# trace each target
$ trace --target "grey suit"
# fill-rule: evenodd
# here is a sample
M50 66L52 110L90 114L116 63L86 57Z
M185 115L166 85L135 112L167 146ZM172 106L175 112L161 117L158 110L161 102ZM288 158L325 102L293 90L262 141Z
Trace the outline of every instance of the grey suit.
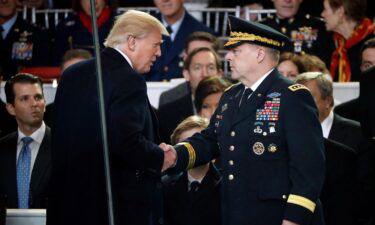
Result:
M17 186L16 175L16 164L17 146L18 132L14 132L0 139L0 198L5 198L7 208L18 208ZM46 208L47 206L48 185L50 176L51 168L51 132L50 128L46 126L45 136L44 137L38 152L33 169L30 182L29 208Z

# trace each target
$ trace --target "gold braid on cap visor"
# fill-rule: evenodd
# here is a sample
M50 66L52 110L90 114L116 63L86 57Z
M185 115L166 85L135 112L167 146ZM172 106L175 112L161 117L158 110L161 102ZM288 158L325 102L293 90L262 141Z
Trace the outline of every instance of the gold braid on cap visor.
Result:
M245 33L241 32L231 32L230 35L230 37L228 41L224 46L228 46L230 45L239 43L241 41L256 41L279 47L280 46L284 45L278 41L263 37L252 34Z

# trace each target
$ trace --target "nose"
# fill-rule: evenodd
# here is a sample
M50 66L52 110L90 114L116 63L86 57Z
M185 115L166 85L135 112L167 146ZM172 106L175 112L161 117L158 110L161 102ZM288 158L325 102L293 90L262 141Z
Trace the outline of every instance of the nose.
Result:
M233 54L230 50L229 52L227 52L225 56L225 60L230 61L231 61L231 59Z

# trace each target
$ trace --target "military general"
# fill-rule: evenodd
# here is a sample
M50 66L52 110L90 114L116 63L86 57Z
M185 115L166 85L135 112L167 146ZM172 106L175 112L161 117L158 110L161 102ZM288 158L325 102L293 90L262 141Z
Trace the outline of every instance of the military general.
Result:
M249 22L230 16L229 21L231 29L229 41L224 46L229 49L225 59L229 62L233 78L241 81L225 92L214 115L212 116L209 127L200 134L196 134L182 143L172 146L164 145L162 150L175 152L176 158L175 165L168 172L173 173L203 164L218 156L223 174L221 198L222 202L222 219L224 225L249 225L323 224L319 195L321 191L324 177L324 152L323 138L314 101L309 91L305 86L288 81L275 69L279 59L279 51L289 39L277 31L265 25L253 22Z

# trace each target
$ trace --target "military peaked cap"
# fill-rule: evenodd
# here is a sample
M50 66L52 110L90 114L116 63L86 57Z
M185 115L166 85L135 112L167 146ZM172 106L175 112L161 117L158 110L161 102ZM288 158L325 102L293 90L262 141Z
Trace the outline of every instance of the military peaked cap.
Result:
M247 42L268 47L279 50L288 42L290 41L288 37L268 26L256 22L248 21L233 16L229 16L230 37L228 42L223 46L228 49L236 47L242 44Z

